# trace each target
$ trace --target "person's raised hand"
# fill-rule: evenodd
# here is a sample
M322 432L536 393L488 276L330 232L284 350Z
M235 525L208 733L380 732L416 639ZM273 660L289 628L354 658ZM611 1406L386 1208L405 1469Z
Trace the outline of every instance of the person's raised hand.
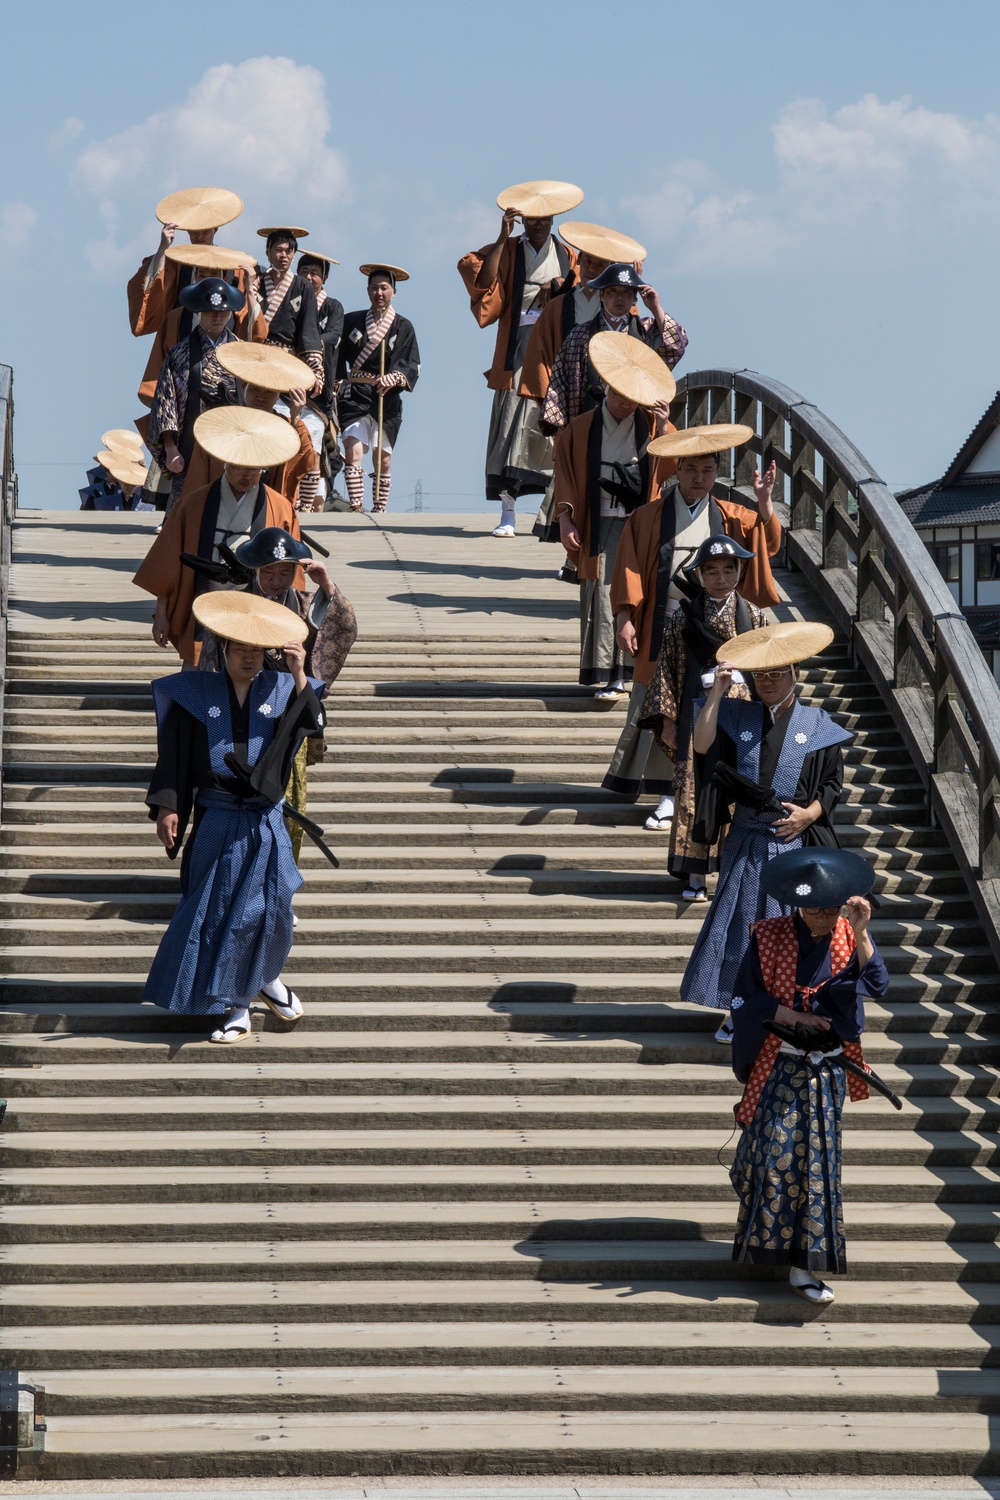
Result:
M508 208L503 211L500 239L507 240L519 221L520 215L516 209Z
M323 563L314 559L303 561L302 567L307 577L316 584L318 589L327 597L331 596L333 589L332 581L327 568Z
M754 491L758 503L770 500L777 475L776 462L773 458L764 473L757 469L754 476Z
M654 424L653 431L653 436L661 436L667 432L670 420L670 403L666 401L656 402L651 409Z
M171 222L161 225L161 231L158 252L161 256L173 243L177 228L176 224Z
M715 669L713 685L708 694L709 698L721 699L726 696L733 681L734 666L730 663L720 662Z
M177 813L161 807L156 820L156 833L159 840L168 851L174 848L177 841L179 822Z
M845 903L844 914L855 934L855 938L860 938L867 930L871 917L871 906L868 900L859 896L853 896Z
M650 284L643 284L638 289L639 294L643 303L649 311L655 315L657 312L662 310L658 292Z
M305 663L305 646L299 642L288 642L282 648L286 663L292 675L297 690L302 691L306 684Z

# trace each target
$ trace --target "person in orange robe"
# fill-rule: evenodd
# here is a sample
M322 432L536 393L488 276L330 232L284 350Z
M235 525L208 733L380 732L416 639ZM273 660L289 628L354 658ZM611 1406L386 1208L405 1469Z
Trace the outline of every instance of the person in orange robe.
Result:
M552 217L525 217L523 235L511 234L519 217L514 209L506 209L496 242L464 256L457 265L469 295L472 313L480 327L497 326L493 360L485 380L494 394L486 460L486 499L501 502L501 519L493 534L504 537L515 536L515 505L519 494L544 494L552 473L552 443L541 434L537 402L518 394L530 332L551 295L557 292L577 262L576 252L552 236Z
M157 598L152 627L153 640L162 648L172 645L186 664L196 666L200 652L199 629L191 611L195 597L211 587L204 577L181 560L183 554L196 555L211 563L219 561L221 544L232 544L267 527L279 527L300 540L299 524L294 508L283 495L263 484L264 470L226 463L221 480L184 496L170 511L132 582ZM294 587L304 588L304 579L297 577Z
M718 476L718 453L701 453L676 460L676 474L655 501L634 511L627 522L617 552L610 593L618 643L633 660L633 684L626 722L602 785L607 789L637 798L643 790L660 792L660 803L644 824L651 831L668 831L673 814L673 798L663 787L666 758L656 751L652 732L637 727L647 686L652 679L661 646L666 615L681 604L675 578L705 537L723 532L754 555L742 571L739 594L762 610L779 602L769 562L781 545L781 527L771 499L777 471L774 462L753 480L758 509L714 497L712 490ZM685 534L684 546L675 546L680 528L697 519L704 534L698 538ZM657 769L647 785L647 761L652 754Z

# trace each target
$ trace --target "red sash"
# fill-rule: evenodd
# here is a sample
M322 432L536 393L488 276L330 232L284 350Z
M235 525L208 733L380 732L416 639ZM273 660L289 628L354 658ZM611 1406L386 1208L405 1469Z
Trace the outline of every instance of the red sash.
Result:
M813 1011L812 999L820 987L796 987L796 970L799 953L794 915L761 920L751 926L751 932L756 936L762 974L766 991L787 1008L803 1011ZM751 1123L782 1043L780 1037L768 1034L758 1054L736 1111L736 1121L745 1126ZM834 978L845 969L856 951L856 937L845 917L839 917L830 944L831 974ZM863 1080L849 1073L847 1079L850 1098L860 1100L869 1097L869 1088ZM859 1042L842 1042L843 1054L859 1066L866 1067Z

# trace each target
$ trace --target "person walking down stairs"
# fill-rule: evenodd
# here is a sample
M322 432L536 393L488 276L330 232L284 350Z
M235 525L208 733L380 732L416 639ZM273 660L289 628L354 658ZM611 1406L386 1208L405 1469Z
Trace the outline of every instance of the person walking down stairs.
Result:
M259 996L280 1019L294 1021L302 1015L301 1003L280 977L291 948L293 932L292 898L302 883L283 818L284 795L292 763L304 737L322 733L325 717L318 696L325 684L305 674L306 621L283 606L250 593L223 590L195 599L194 615L202 626L227 641L222 672L179 672L152 683L157 719L157 760L146 801L169 858L176 859L189 819L193 823L181 867L181 898L153 959L143 999L178 1014L222 1018L209 1040L223 1045L238 1042L251 1033L249 1006ZM281 647L289 672L264 670L264 650Z
M855 1100L870 1096L860 1044L865 996L884 997L889 987L887 968L867 931L872 907L865 898L874 883L874 870L862 856L840 849L802 849L769 863L761 879L766 894L793 914L756 922L736 980L733 998L733 1070L745 1089L735 1117L742 1130L730 1176L741 1203L732 1257L737 1263L788 1266L790 1289L813 1304L828 1306L835 1294L821 1276L847 1270L841 1188L841 1115L847 1090Z

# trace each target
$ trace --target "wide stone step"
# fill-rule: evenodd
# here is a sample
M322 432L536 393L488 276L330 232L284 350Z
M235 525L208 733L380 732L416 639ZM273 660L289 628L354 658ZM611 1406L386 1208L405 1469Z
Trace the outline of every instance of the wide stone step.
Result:
M453 1202L430 1199L418 1202L269 1201L165 1203L153 1202L4 1205L0 1213L6 1247L34 1245L53 1257L125 1239L140 1254L151 1244L158 1257L178 1242L224 1241L231 1246L294 1242L296 1255L306 1255L310 1243L386 1239L396 1245L413 1240L423 1241L496 1239L508 1243L536 1238L541 1230L551 1239L640 1243L685 1240L724 1240L734 1232L734 1200L672 1201L669 1216L652 1211L648 1202L499 1201ZM917 1248L944 1243L963 1252L974 1243L995 1253L1000 1206L983 1203L859 1202L849 1195L843 1213L850 1243L880 1241L898 1250L900 1242L918 1242Z
M905 1423L896 1411L853 1413L848 1423L841 1414L800 1411L790 1395L787 1407L746 1414L727 1404L724 1419L715 1411L596 1412L567 1400L559 1412L544 1413L522 1403L500 1412L353 1412L336 1417L301 1412L279 1419L267 1413L213 1413L211 1406L194 1416L61 1416L51 1420L40 1478L146 1478L150 1472L167 1472L173 1477L240 1476L429 1474L723 1474L807 1472L826 1475L992 1473L1000 1460L988 1415L946 1412ZM775 1458L774 1431L783 1433L785 1446Z
M209 1166L221 1154L234 1161L246 1158L258 1165L321 1164L333 1153L343 1162L378 1165L421 1164L456 1165L569 1165L601 1162L612 1169L619 1164L708 1164L719 1159L719 1132L713 1129L485 1129L457 1131L434 1129L282 1129L261 1125L255 1128L217 1130L208 1142L186 1130L17 1131L0 1139L0 1158L5 1168L88 1167L103 1159L149 1167L168 1165ZM917 1166L940 1165L995 1168L1000 1165L1000 1147L994 1138L974 1132L924 1131L919 1134L900 1131L857 1128L844 1133L844 1159L848 1164Z
M317 1319L337 1318L331 1294L338 1283L386 1281L389 1298L399 1283L443 1281L450 1300L461 1295L462 1283L499 1282L508 1301L523 1281L557 1288L556 1302L569 1290L576 1300L589 1301L584 1282L637 1283L636 1294L655 1305L673 1283L692 1281L694 1302L705 1279L746 1284L746 1268L732 1261L732 1230L719 1236L557 1239L544 1223L534 1234L513 1244L507 1239L318 1240L232 1241L228 1239L132 1243L129 1239L63 1244L31 1243L3 1247L4 1282L0 1295L5 1322L29 1317L40 1322L75 1321L108 1308L130 1307L145 1322L154 1317L151 1284L159 1283L168 1316L188 1317L191 1304L237 1304L240 1287L247 1288L247 1307L253 1308L261 1282L273 1282L285 1295L273 1298L277 1306L308 1307L315 1297ZM960 1287L981 1299L975 1321L1000 1322L1000 1247L982 1242L931 1242L861 1240L852 1249L852 1277L891 1284L895 1314L914 1282L927 1315L927 1287L937 1283L943 1310L964 1308L965 1297L949 1295ZM779 1285L787 1281L787 1269L758 1269L757 1280ZM224 1265L233 1279L219 1280Z

